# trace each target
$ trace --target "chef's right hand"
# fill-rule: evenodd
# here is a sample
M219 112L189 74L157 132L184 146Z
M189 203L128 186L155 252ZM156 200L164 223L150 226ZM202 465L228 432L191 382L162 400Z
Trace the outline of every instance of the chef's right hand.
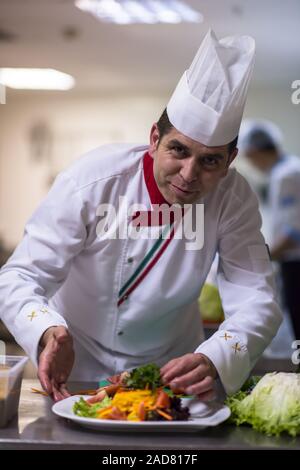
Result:
M40 342L41 352L39 356L38 371L38 376L44 390L57 401L61 400L71 395L67 390L66 383L69 375L72 369L74 362L74 358L73 341L72 337L65 326L55 326L47 329L42 336Z

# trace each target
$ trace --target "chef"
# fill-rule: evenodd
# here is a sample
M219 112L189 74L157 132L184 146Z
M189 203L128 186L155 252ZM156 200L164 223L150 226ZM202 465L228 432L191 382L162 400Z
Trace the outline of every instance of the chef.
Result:
M23 239L0 273L1 317L18 342L38 367L38 375L43 387L57 401L68 395L66 383L68 378L80 380L99 380L146 363L155 362L160 366L164 382L206 400L213 396L214 379L219 378L228 394L233 393L242 385L256 361L276 333L281 321L281 315L274 296L272 270L264 240L260 232L260 219L256 198L241 175L229 168L237 153L236 143L254 61L254 39L246 36L219 39L209 30L188 71L184 72L162 116L151 128L149 145L107 145L91 151L58 176L48 195L27 223ZM218 331L205 342L197 304L199 293L217 251L219 255L218 282L226 318ZM196 234L203 234L203 243L191 239L191 225L196 221ZM164 212L174 206L173 216L166 221ZM202 211L192 210L203 207L203 218L195 216ZM186 220L189 230L181 230ZM151 217L156 210L159 216Z
M283 149L282 143L283 139L281 131L273 122L257 119L243 121L241 137L240 141L243 152L250 162L261 171L269 176L268 203L271 217L271 239L270 248L271 258L279 263L282 283L283 299L291 318L296 339L300 339L299 279L300 275L300 159L295 155L288 155Z

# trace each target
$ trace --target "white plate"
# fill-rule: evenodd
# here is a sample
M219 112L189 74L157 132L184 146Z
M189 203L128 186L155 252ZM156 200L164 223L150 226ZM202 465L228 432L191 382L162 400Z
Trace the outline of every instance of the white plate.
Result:
M85 427L96 430L103 431L130 431L149 432L162 431L169 432L184 431L188 432L200 430L209 426L215 426L226 420L230 415L230 409L226 406L217 402L209 402L205 403L193 398L186 398L182 399L182 406L188 406L191 414L189 421L149 421L141 422L114 420L107 420L91 418L85 418L78 416L73 413L73 406L75 402L79 400L80 396L72 396L54 404L51 410L58 416L69 419ZM87 395L82 398L89 398Z

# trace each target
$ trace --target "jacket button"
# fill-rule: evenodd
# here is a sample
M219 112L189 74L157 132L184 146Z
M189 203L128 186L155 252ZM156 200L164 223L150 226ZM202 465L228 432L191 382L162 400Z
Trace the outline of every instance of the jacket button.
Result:
M127 262L131 264L133 262L133 258L131 257L130 256L127 260Z
M120 331L116 334L120 335L123 335L123 331Z

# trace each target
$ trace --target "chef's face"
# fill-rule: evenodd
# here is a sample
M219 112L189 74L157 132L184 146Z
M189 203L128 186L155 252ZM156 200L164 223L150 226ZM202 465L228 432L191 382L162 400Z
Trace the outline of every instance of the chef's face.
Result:
M228 145L213 147L208 147L192 139L187 137L173 128L159 140L159 133L156 123L151 128L149 153L154 159L154 176L159 189L166 200L171 204L179 203L181 205L195 202L215 188L220 180L226 176L230 164L237 154L237 148L229 155Z

